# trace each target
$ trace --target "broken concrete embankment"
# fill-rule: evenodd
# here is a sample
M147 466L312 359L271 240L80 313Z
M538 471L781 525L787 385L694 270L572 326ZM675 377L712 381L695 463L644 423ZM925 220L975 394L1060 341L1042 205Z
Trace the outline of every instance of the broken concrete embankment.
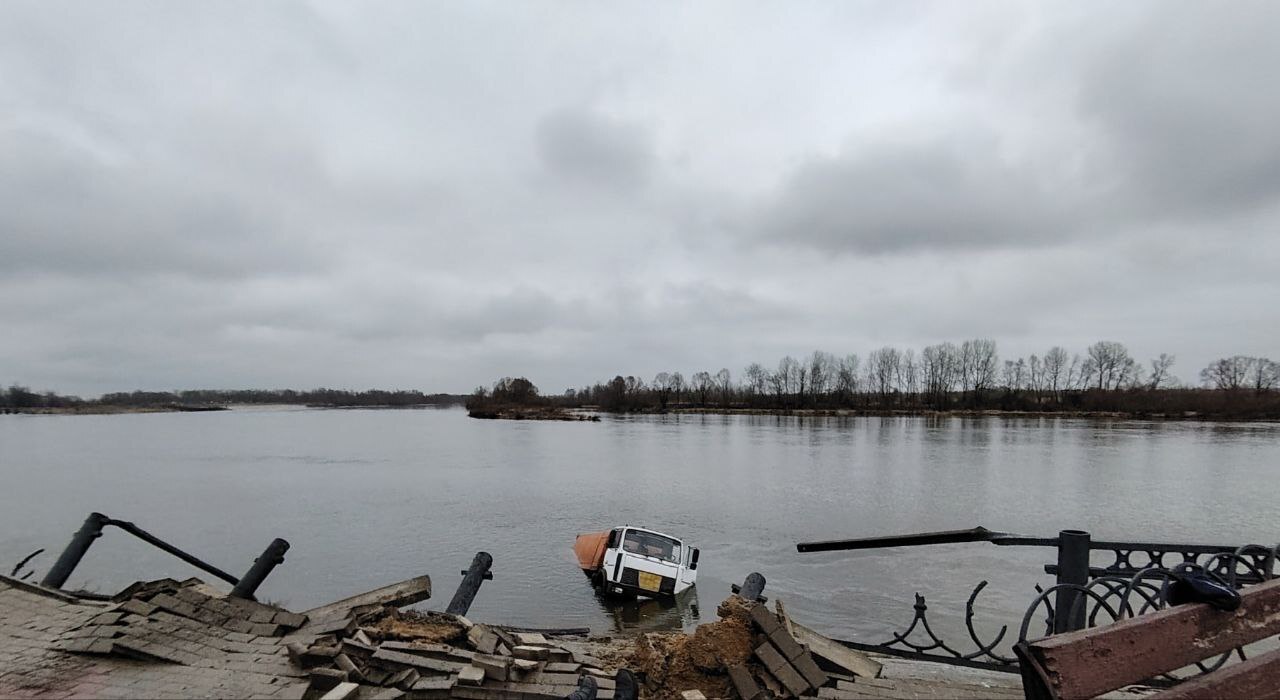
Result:
M262 603L230 597L196 579L137 583L108 600L90 599L0 576L0 696L63 698L214 697L311 698L466 698L488 700L566 697L584 677L591 677L601 700L630 695L618 686L620 668L632 671L641 698L788 697L799 695L838 698L1020 697L1016 675L973 674L961 669L889 659L874 660L829 641L756 603L733 596L719 609L721 620L700 626L693 634L659 633L616 639L531 632L503 626L474 623L463 616L401 609L430 597L430 579L423 576L300 613Z

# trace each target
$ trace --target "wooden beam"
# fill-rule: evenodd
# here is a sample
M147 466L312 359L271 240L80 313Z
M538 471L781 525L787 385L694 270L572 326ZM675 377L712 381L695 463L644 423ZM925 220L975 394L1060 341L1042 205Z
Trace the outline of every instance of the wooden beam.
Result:
M1280 698L1280 650L1273 651L1192 679L1153 696L1152 700L1216 700L1222 698L1251 698L1255 700L1272 700Z
M1043 668L1056 694L1064 700L1088 698L1207 659L1242 645L1280 634L1280 579L1241 590L1241 606L1232 612L1217 610L1205 604L1179 606L1100 627L1056 635L1030 643L1029 651Z

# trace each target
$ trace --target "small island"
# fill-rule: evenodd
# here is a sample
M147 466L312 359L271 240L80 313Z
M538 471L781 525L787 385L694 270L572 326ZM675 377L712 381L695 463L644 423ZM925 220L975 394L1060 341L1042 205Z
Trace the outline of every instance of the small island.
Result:
M538 388L530 381L523 377L514 378L506 377L495 382L491 390L479 386L467 400L465 405L471 418L487 419L574 421L600 421L597 415L569 410L553 403L540 395Z

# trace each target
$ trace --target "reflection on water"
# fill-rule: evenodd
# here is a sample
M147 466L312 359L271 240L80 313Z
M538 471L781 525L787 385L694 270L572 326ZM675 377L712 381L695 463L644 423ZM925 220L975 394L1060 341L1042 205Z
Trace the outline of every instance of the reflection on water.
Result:
M99 416L0 416L0 565L6 570L37 547L50 550L31 564L40 575L91 510L130 521L228 571L243 572L272 537L285 537L293 547L260 592L299 610L423 573L432 574L439 594L424 607L441 607L478 550L492 553L494 579L484 584L468 617L529 627L591 627L601 632L688 627L698 622L697 601L610 603L600 600L582 575L571 548L576 535L632 523L670 533L702 549L697 595L714 607L752 570L767 576L769 598L782 598L793 616L835 636L880 642L911 620L913 592L927 595L931 622L943 637L964 637L964 600L979 580L992 580L977 604L985 637L1019 620L1054 551L975 544L878 551L797 554L796 542L975 527L1050 537L1061 529L1087 529L1098 539L1220 543L1275 542L1279 533L1280 424L966 417L623 416L592 423L476 421L458 410L344 411L246 409L212 413ZM199 576L198 572L116 531L97 541L68 585L111 593L140 578Z
M595 598L602 612L612 620L612 631L617 633L663 631L694 627L699 622L699 609L696 584L674 597L658 599L638 598L627 600L606 596L597 588L595 592Z

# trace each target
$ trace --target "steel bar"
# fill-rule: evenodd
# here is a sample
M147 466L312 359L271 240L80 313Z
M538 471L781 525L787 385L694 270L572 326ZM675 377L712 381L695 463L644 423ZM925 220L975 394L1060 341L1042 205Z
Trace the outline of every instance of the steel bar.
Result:
M1071 584L1082 586L1089 583L1089 571L1090 533L1076 530L1064 530L1059 533L1057 584ZM1082 629L1085 625L1085 605L1075 605L1081 593L1077 590L1069 587L1062 587L1057 592L1055 607L1054 630L1058 633Z
M108 519L106 524L115 526L154 546L175 556L180 559L233 585L240 583L238 578L199 559L139 528L131 522Z
M994 542L1002 544L1015 544L1015 542L999 541L1012 539L1023 540L1035 540L1031 538L1009 533L992 531L980 526L972 529L931 532L903 535L797 543L797 552L813 552L853 550L974 542Z
M458 615L466 615L481 585L486 578L492 578L489 572L493 562L492 556L488 553L481 551L476 554L470 567L463 578L446 610L449 614Z
M284 539L276 538L268 546L260 556L256 558L249 571L235 585L229 596L250 600L255 600L254 594L259 586L278 564L283 563L285 552L290 548L290 544Z
M110 519L101 513L93 512L86 519L79 530L74 534L72 540L43 578L41 585L52 588L61 588L79 563L94 541L102 535L103 528L110 523Z

